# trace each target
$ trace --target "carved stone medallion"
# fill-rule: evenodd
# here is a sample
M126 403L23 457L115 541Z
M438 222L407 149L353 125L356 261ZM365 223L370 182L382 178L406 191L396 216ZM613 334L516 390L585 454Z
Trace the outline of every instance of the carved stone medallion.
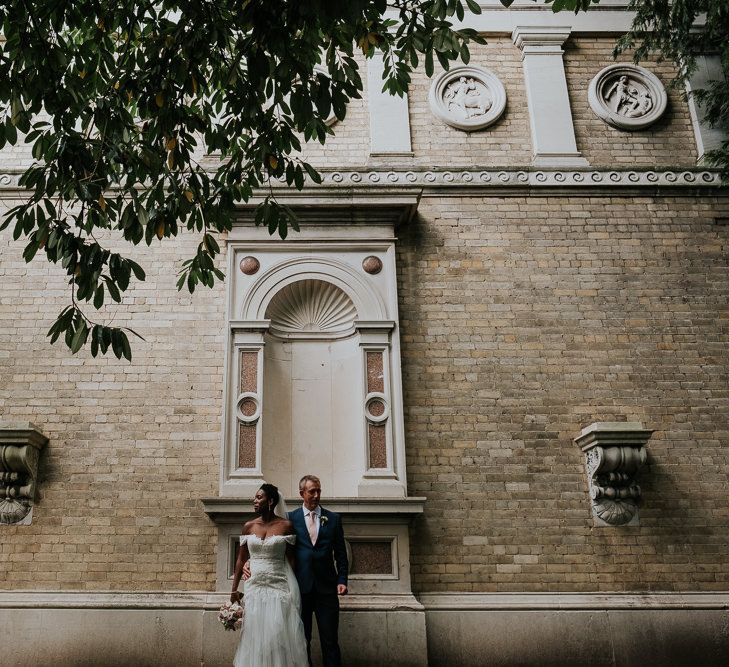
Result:
M432 112L439 118L452 127L467 131L472 131L485 128L497 121L503 113L506 105L506 92L500 80L490 70L469 66L463 66L444 72L434 79L430 90L429 101Z
M588 101L594 113L608 124L619 129L632 131L648 127L662 116L667 106L667 96L664 86L656 76L644 68L629 64L614 64L603 69L591 81L588 92Z

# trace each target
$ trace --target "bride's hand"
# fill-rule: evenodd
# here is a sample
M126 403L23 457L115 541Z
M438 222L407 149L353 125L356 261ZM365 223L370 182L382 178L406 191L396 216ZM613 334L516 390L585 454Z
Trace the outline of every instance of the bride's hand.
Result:
M231 603L240 603L242 596L242 594L238 591L233 591L232 593L231 591L230 599Z

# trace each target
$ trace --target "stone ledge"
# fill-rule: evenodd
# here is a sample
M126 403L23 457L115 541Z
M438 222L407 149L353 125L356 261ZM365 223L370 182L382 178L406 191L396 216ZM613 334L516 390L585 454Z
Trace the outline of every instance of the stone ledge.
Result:
M421 497L398 498L327 498L320 504L327 509L341 514L346 517L354 515L370 515L380 517L387 515L404 516L408 517L423 513L425 499ZM242 518L253 514L251 502L248 498L219 497L201 498L205 513L215 522L240 522ZM301 499L285 498L290 511L301 506Z
M417 596L426 611L517 611L540 610L559 611L563 610L582 611L607 610L729 610L729 592L685 592L677 593L667 592L645 594L633 593L424 593Z
M39 427L30 422L10 422L0 421L0 445L14 445L19 446L30 445L37 449L42 449L48 442L48 437L43 434Z
M208 611L217 611L229 598L229 592L183 592L177 593L163 592L113 592L109 591L89 592L27 591L0 591L0 609L19 609L23 608L44 609L176 609ZM346 611L423 611L424 607L414 596L406 594L373 594L371 595L348 595L340 598L341 610Z

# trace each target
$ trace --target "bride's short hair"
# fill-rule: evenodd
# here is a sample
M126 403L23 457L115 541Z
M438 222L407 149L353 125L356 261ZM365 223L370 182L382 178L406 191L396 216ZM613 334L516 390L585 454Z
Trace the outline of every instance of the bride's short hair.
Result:
M321 486L320 480L317 476L313 475L305 475L300 479L299 486L299 490L302 490L307 482L310 481L314 482L320 486Z
M270 503L271 510L273 510L277 505L280 499L280 494L278 489L274 484L264 483L260 488L265 494Z

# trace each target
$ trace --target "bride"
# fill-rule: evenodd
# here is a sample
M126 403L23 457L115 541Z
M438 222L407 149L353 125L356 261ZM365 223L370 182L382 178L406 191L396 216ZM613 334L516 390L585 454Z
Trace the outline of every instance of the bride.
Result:
M259 517L244 524L234 572L231 602L238 602L242 598L238 588L246 561L250 562L251 576L244 583L244 617L241 635L234 660L234 667L307 667L308 663L303 625L300 615L301 601L298 585L292 568L293 548L296 538L292 522L287 520L283 501L275 485L263 484L254 497L254 509Z

